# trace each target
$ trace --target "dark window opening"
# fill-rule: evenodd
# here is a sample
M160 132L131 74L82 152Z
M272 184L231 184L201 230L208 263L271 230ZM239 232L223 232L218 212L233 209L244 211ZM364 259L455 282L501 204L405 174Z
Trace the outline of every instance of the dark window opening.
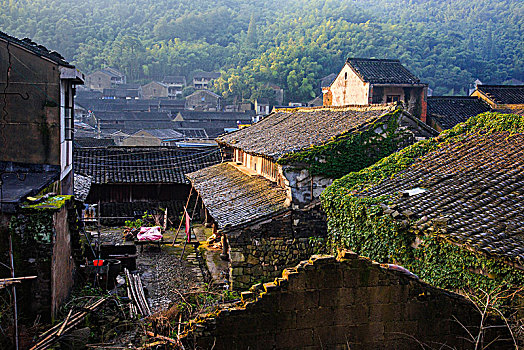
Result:
M65 103L64 107L65 117L64 121L65 125L65 133L64 137L66 141L73 141L73 122L74 112L72 104L72 90L70 85L66 83L65 94Z
M400 100L400 96L398 95L388 95L386 101L388 103L395 102L399 102Z

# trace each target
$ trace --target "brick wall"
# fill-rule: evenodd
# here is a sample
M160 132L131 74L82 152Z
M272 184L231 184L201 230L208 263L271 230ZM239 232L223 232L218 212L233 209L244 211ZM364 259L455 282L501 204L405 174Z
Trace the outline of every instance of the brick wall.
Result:
M405 273L384 268L377 264L346 251L341 253L338 260L331 256L312 256L310 260L302 262L296 267L284 270L281 278L242 294L242 301L221 308L218 312L204 316L192 321L182 338L189 348L204 349L348 349L427 349L431 348L462 349L474 349L474 344L469 343L463 325L473 334L477 335L480 316L473 305L461 296L432 287ZM504 328L490 328L499 334L485 334L484 346L497 335L507 339ZM500 340L491 345L489 349L510 349L511 345ZM504 324L493 319L486 324Z

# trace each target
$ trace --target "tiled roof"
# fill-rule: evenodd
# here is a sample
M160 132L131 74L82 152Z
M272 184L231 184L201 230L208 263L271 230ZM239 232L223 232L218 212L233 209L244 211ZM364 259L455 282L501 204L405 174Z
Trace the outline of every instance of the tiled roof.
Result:
M347 58L347 62L355 72L363 81L375 84L419 84L420 80L402 65L399 60L381 59L351 58Z
M74 193L75 199L79 201L84 202L89 194L90 189L92 180L89 176L85 176L78 174L74 173Z
M524 104L524 85L477 85L477 90L490 98L494 102L498 104Z
M164 140L184 139L184 135L182 133L178 132L173 129L146 129L142 131L144 131L159 139Z
M187 96L187 99L189 99L194 96L199 95L206 94L211 96L214 98L221 98L221 96L211 91L207 90L197 90L191 94Z
M187 175L193 186L199 194L210 214L217 223L220 229L227 229L275 214L288 209L287 199L285 190L261 176L246 174L230 163L222 163Z
M114 146L115 144L114 140L111 138L106 138L84 137L76 137L76 132L75 130L74 146L79 148L86 147L101 147Z
M218 72L198 72L194 74L194 79L203 79L201 78L208 79L216 79L220 77L222 75Z
M524 176L524 134L499 131L490 133L475 132L440 147L422 157L407 169L368 190L365 195L375 197L388 194L393 196L393 202L397 204L396 211L401 212L408 210L414 214L409 218L418 222L414 224L423 232L435 223L445 223L445 232L439 233L443 238L477 251L510 259L524 265ZM422 188L424 192L411 196L401 193L412 189Z
M219 163L221 159L220 151L216 148L206 150L171 147L104 147L100 148L80 148L74 150L74 162L75 172L91 177L94 184L143 183L158 183L183 184L188 183L185 174Z
M37 194L52 183L59 180L60 170L60 166L40 164L31 164L19 163L0 161L0 171L2 183L2 196L0 199L3 211L10 212L15 211L17 205L29 196L33 196Z
M186 78L183 76L165 76L162 81L165 83L170 84L180 84L185 85L186 83Z
M138 98L139 96L139 91L136 89L131 89L116 87L112 88L107 88L103 89L103 95L104 97L131 98Z
M236 124L237 120L242 123L251 122L253 116L255 116L255 111L251 110L246 112L219 112L197 111L192 111L185 110L177 113L176 121L188 121L192 120L199 121L232 121Z
M337 76L337 74L333 73L332 73L328 75L322 78L321 78L320 82L321 88L324 87L329 87L333 82Z
M60 54L54 51L50 51L45 47L41 45L34 43L30 38L19 39L11 36L5 33L0 31L0 40L5 40L9 42L19 46L39 56L47 58L51 60L60 65L73 68L74 66L70 65Z
M448 96L430 96L427 101L428 109L428 115L432 116L439 126L443 129L449 129L473 116L489 111L491 107L481 99L476 97Z
M208 139L209 137L206 132L207 131L203 128L181 128L177 129L177 131L183 134L185 138L190 139Z
M107 67L108 68L101 69L100 72L102 72L112 77L119 78L124 77L124 74L117 70L113 68Z
M321 107L305 108L293 108L278 110L252 126L218 137L217 141L242 150L249 153L269 156L276 160L287 154L302 150L313 145L320 145L329 141L334 137L356 130L390 112L394 111L396 107L392 104L368 107L337 107L325 108Z

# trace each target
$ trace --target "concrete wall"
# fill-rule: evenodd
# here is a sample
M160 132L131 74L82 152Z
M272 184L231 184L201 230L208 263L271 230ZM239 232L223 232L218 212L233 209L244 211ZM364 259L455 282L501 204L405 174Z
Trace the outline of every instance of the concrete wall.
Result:
M329 89L330 90L331 104L333 106L356 105L365 105L369 104L370 92L369 84L362 81L347 64L345 64L338 76L334 80Z
M365 349L473 349L475 345L465 340L469 337L462 325L468 327L468 331L476 336L480 322L480 315L473 305L461 296L432 287L401 272L393 271L346 251L341 253L338 261L330 256L313 256L308 262L304 261L294 268L286 269L280 278L242 293L242 301L231 305L221 307L218 312L201 316L191 323L182 338L188 348L195 349L346 349L356 350ZM498 335L503 339L509 338L506 328L490 328L485 335L484 346ZM500 340L490 345L489 349L507 349L514 348L508 343ZM503 325L503 321L487 320L487 325Z
M10 56L11 64L8 92L25 94L29 97L26 101L17 95L0 96L0 113L2 122L0 126L0 161L9 161L36 164L40 163L47 164L60 165L60 71L58 65L50 61L40 58L25 50L0 40L0 91L4 91L7 81L7 73ZM7 115L3 112L4 106L7 110Z
M53 247L51 266L51 285L52 297L51 313L54 317L58 312L60 307L69 296L74 283L73 274L75 267L72 254L71 234L69 229L68 214L67 210L64 206L61 210L53 215L55 233Z

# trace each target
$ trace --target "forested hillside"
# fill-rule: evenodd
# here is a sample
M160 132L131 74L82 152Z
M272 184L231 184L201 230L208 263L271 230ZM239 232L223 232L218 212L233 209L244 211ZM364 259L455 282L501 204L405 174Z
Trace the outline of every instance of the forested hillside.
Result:
M501 83L512 78L524 80L524 0L360 0L356 1L340 0L85 0L0 0L0 30L19 37L27 37L59 52L86 73L104 66L113 66L127 73L129 81L141 82L167 75L190 75L197 70L221 70L224 74L215 88L229 98L252 98L268 94L267 83L277 83L286 90L286 100L308 100L318 93L318 78L339 70L346 57L398 58L433 89L435 94L465 93L465 89L477 78L486 83Z

